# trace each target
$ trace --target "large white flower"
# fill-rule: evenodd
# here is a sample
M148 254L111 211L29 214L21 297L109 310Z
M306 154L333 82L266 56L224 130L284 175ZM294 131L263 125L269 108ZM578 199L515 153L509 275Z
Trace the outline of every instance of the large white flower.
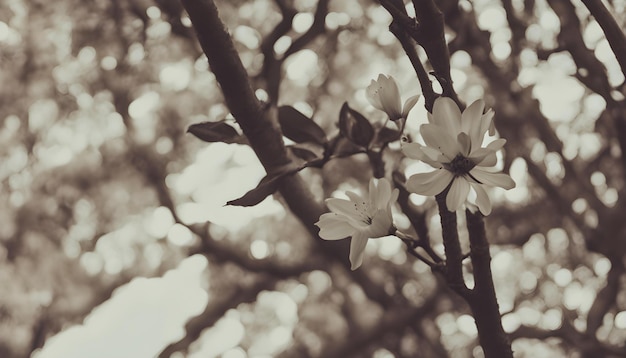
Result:
M433 114L429 116L429 123L421 125L420 132L426 146L416 143L404 144L402 150L408 157L420 160L438 169L432 172L415 174L408 179L407 188L414 193L430 196L439 194L451 185L445 201L449 211L457 211L467 199L471 188L476 193L475 203L484 215L491 213L491 203L483 185L498 186L508 190L516 186L509 175L496 172L496 153L506 143L506 139L497 139L483 148L482 144L486 131L494 135L493 120L494 111L490 110L483 115L485 105L482 100L475 101L462 113L454 101L446 97L439 97L434 103Z
M351 269L354 270L361 266L366 245L369 238L378 238L395 233L391 210L391 206L396 200L399 194L398 189L391 190L391 185L388 180L382 178L376 184L374 179L370 180L368 198L364 198L353 192L346 192L349 200L334 198L326 199L326 203L331 212L322 214L316 225L320 228L319 235L324 240L336 240L351 237L350 255Z
M403 107L401 103L401 99L398 87L393 77L380 74L379 75L377 80L372 80L370 84L366 89L366 96L369 102L376 108L387 113L387 114L392 121L396 121L400 119L406 119L410 111L415 105L419 99L420 95L413 96L407 99Z

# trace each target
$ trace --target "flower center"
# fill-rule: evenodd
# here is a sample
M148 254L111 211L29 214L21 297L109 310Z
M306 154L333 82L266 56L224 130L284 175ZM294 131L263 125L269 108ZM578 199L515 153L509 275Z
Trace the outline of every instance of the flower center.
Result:
M372 217L368 214L369 210L369 206L366 202L362 202L362 205L358 205L357 203L353 203L358 216L360 220L366 224L371 225L372 223Z
M444 165L445 168L456 176L463 176L469 173L470 170L474 168L476 164L470 159L465 157L460 154L458 154L451 162Z

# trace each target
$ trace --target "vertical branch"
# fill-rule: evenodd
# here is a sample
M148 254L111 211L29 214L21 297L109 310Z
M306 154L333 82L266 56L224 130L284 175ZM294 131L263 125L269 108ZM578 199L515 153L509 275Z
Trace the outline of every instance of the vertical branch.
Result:
M274 46L277 40L288 33L292 26L293 19L298 12L284 0L274 0L279 8L282 15L282 19L276 26L265 38L262 43L261 48L264 57L263 68L260 74L265 80L270 103L276 105L279 100L279 92L281 80L281 67L285 60L291 55L301 50L325 31L325 20L328 10L329 0L319 0L314 15L314 21L310 28L302 35L294 39L292 43L282 56L276 56L274 50Z
M399 41L411 63L416 72L425 100L425 106L428 111L431 112L433 107L436 96L432 88L432 83L419 58L417 51L411 38L403 31L395 19L390 26L390 30Z
M437 77L443 89L443 96L450 97L462 108L464 107L460 102L454 89L450 73L450 57L448 47L445 39L444 22L444 16L433 0L413 0L417 20L419 24L417 30L412 33L413 38L423 47L426 52Z
M462 262L464 257L461 248L458 235L456 213L449 211L446 204L448 188L436 196L441 220L443 241L446 256L445 274L448 285L468 302L474 315L478 329L480 342L486 357L504 358L513 356L509 340L502 327L490 266L489 245L486 238L483 220L480 213L474 215L468 212L468 229L470 233L471 254L474 271L475 287L471 290L467 288L463 276ZM411 25L410 19L389 1L380 1L393 17L394 21L390 29L399 40L413 65L421 82L423 76L419 68L421 64L411 43L404 38L402 30L410 33L414 40L424 48L443 90L443 95L452 98L459 106L463 108L453 88L450 71L449 53L444 35L444 22L443 15L432 0L413 0L418 22L417 28Z
M592 15L593 15L605 34L608 42L615 55L624 75L626 75L626 36L609 11L602 2L601 0L581 0L589 10Z
M435 197L438 204L442 228L442 233L446 258L446 263L445 270L446 280L449 286L462 297L469 301L470 296L470 292L466 285L463 277L462 266L463 256L458 235L456 212L450 212L447 207L446 202L446 198L449 189L446 189Z
M267 36L262 40L261 49L264 59L261 74L265 80L270 103L277 104L281 77L281 67L282 61L276 58L274 50L274 46L277 41L291 29L293 19L298 12L283 0L275 0L276 3L280 10L282 16L281 20Z
M443 13L437 7L433 1L429 0L413 0L417 18L417 22L406 14L405 9L395 4L393 0L379 0L380 4L391 14L394 22L420 45L425 51L434 70L434 74L441 85L444 93L441 95L452 98L462 110L465 106L460 102L453 87L450 72L450 63L448 47L445 38ZM418 73L419 82L427 83L431 82L422 79L422 74ZM418 63L411 59L413 66ZM403 43L403 47L406 51L405 43ZM424 92L426 97L427 92ZM397 36L395 32L391 31Z
M494 357L501 358L513 356L509 340L502 326L490 265L491 259L489 249L489 244L486 237L483 216L478 212L474 214L466 210L467 225L469 234L473 272L475 284L470 305L478 328L479 340L486 357Z
M285 151L282 136L276 124L262 107L256 97L249 81L248 75L240 59L228 32L220 20L217 9L213 1L209 0L182 0L183 4L197 33L198 39L203 50L207 56L210 67L220 85L226 104L248 138L252 147L266 169L276 167L288 163L289 160Z

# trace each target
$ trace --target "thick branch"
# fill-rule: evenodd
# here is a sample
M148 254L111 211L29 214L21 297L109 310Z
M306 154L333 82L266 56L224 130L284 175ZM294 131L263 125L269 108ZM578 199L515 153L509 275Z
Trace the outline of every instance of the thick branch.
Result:
M437 77L443 89L443 96L450 97L463 109L464 107L460 102L454 89L450 72L450 56L447 44L445 38L444 25L444 16L433 0L413 0L416 16L419 23L418 29L412 33L413 38L424 48Z
M274 110L264 110L255 96L245 69L235 49L232 41L218 14L217 8L212 0L182 0L184 6L198 35L199 42L208 59L210 67L221 87L227 105L248 139L252 148L268 173L278 168L289 163L281 132L278 126ZM318 203L305 182L297 173L282 179L279 191L290 209L301 221L313 237L317 238L318 229L314 224L326 210L322 204ZM314 242L324 253L340 262L347 270L350 266L348 258L349 244L348 240L326 241L318 239ZM389 297L383 289L372 283L362 270L354 272L353 277L362 287L368 296L386 308Z
M446 202L446 196L448 193L448 188L445 191L437 195L436 198L439 208L439 212L441 220L442 233L446 258L446 265L445 270L446 280L450 288L451 288L461 296L468 300L470 292L466 285L463 277L462 264L463 256L458 235L456 212L450 212L447 207Z
M488 242L486 236L482 214L478 212L474 214L466 210L467 225L469 236L474 279L475 283L470 304L478 328L479 340L486 357L502 358L513 357L510 343L502 326L490 265L491 260Z

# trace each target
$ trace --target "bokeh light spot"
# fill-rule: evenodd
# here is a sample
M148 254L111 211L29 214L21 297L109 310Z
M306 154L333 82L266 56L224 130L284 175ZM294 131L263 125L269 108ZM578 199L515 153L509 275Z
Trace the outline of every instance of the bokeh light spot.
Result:
M298 33L303 33L309 29L312 25L314 21L314 18L312 14L307 12L301 12L297 14L293 19L292 26L294 31Z
M250 252L251 254L254 258L259 260L267 258L270 252L269 247L266 241L262 240L256 240L251 243L250 248Z
M178 246L187 246L193 243L194 239L192 232L185 226L181 224L177 223L172 225L168 232L167 237L168 242Z

